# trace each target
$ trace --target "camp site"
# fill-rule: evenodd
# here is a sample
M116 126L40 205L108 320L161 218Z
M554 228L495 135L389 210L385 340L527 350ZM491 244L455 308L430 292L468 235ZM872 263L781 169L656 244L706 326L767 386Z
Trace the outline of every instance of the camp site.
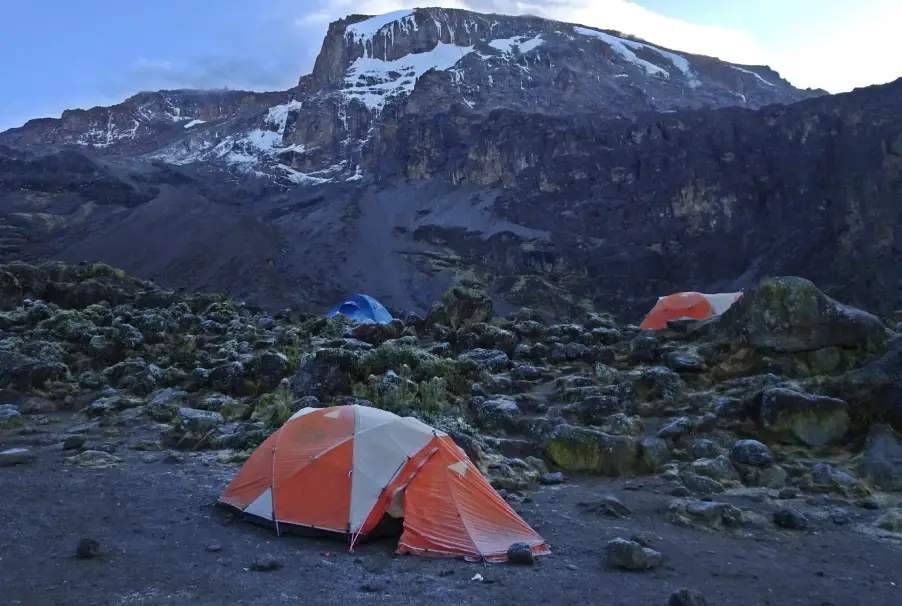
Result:
M0 70L0 606L902 606L902 0L810 1L547 0L536 2L447 1L428 6L338 0L30 1L3 2Z
M55 290L17 300L18 314L43 318L30 333L44 351L72 347L67 369L81 368L79 396L67 405L33 384L37 371L60 387L67 378L32 346L5 339L3 354L33 374L4 374L0 459L3 487L33 512L24 525L11 508L0 508L0 520L7 529L1 564L14 557L50 573L57 584L44 589L56 604L74 587L85 593L100 578L114 603L211 603L264 595L269 603L350 603L446 601L457 604L503 603L512 595L527 603L596 600L615 604L632 591L663 603L745 592L738 579L722 583L735 565L772 579L770 587L800 599L811 590L773 572L775 567L839 575L840 558L877 557L889 567L895 556L892 472L878 456L897 436L888 424L864 430L850 421L842 391L804 391L801 383L784 383L777 373L806 377L859 376L885 363L893 328L876 317L830 298L801 277L771 278L736 293L680 291L651 298L631 323L599 311L550 322L529 308L499 316L489 294L469 286L453 286L424 314L400 311L363 292L344 296L314 315L268 314L233 300L200 296L155 309L154 286L100 265L65 268L45 264L19 276L57 275ZM131 301L117 310L114 333L103 328L104 304L67 303L66 295L97 286ZM839 482L853 510L820 504ZM854 466L817 457L851 448L858 448ZM828 562L797 563L798 549L832 553ZM95 332L88 343L64 327L90 323ZM129 349L127 355L99 347L106 337ZM745 401L762 407L754 418L740 408ZM894 569L875 567L868 574L894 578ZM859 447L846 445L850 434L868 437ZM724 554L748 553L734 565ZM605 583L580 581L584 573ZM799 463L800 452L816 461Z

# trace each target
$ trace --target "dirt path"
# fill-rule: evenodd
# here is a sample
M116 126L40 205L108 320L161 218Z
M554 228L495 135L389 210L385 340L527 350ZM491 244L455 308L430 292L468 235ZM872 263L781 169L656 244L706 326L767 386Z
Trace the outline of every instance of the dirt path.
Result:
M27 445L38 457L28 464L0 468L0 586L0 605L200 605L355 604L547 604L666 605L669 593L683 586L702 591L711 604L735 606L892 605L902 603L902 545L861 533L881 512L818 498L792 500L792 505L806 512L812 522L806 531L780 530L767 523L728 533L676 527L667 520L666 507L672 500L657 477L624 482L582 478L563 485L539 488L513 507L549 541L554 553L531 568L394 556L392 540L363 546L356 554L348 554L342 543L284 536L244 523L233 523L227 514L210 506L238 468L217 463L211 454L190 455L138 452L127 447L142 438L136 429L91 427L85 433L88 447L102 445L124 461L106 469L80 469L67 464L59 441L75 422L61 416L29 433L0 433L0 449ZM610 538L643 535L669 559L652 572L631 573L606 569L603 560L604 545ZM627 519L614 519L585 511L579 502L596 501L606 494L614 494L632 511ZM776 505L756 495L718 498L767 517ZM74 558L76 543L84 536L100 541L102 556L88 559ZM272 554L283 567L270 573L247 570L262 554ZM846 524L831 521L842 510ZM471 580L477 572L484 581Z

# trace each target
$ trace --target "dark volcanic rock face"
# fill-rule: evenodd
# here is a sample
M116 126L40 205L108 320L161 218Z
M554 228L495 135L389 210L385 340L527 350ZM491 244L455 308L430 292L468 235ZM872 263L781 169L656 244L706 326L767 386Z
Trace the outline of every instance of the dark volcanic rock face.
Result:
M318 311L349 291L369 291L390 306L425 311L450 282L479 282L501 307L512 302L562 317L601 307L635 321L659 295L677 290L736 291L769 274L798 275L811 279L829 294L874 311L887 312L899 305L895 238L902 152L899 82L834 97L796 89L767 67L744 67L666 49L619 34L530 17L509 17L441 9L420 9L378 17L352 16L331 25L312 73L286 92L174 91L140 94L115 107L66 112L60 120L38 120L0 135L0 204L11 210L0 222L0 252L5 260L51 258L67 261L105 261L174 287L204 287L232 292L269 305L302 305Z
M636 313L654 297L677 289L734 292L769 274L805 275L831 293L871 309L887 312L898 305L896 232L899 221L898 197L902 188L902 123L897 104L902 98L902 81L849 94L757 110L728 109L644 116L630 121L586 116L563 118L498 110L486 120L465 112L442 113L429 120L408 117L378 140L382 146L368 159L383 180L399 174L411 179L439 179L457 185L501 185L504 189L494 207L498 215L516 224L544 227L549 236L535 240L506 234L505 242L429 229L420 230L424 239L453 239L472 264L482 260L492 277L523 273L543 282L568 285L563 290L582 293L604 308L623 308L633 297L644 297Z

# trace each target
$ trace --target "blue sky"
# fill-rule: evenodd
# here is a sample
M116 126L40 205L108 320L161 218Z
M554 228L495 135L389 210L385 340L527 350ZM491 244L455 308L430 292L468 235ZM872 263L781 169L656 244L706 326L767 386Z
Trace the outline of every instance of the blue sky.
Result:
M295 84L299 76L310 71L329 21L354 12L377 14L413 5L395 0L156 0L149 2L102 0L9 0L3 5L5 26L0 41L0 130L16 126L33 117L58 116L63 109L113 104L143 89L224 87L263 90L285 89ZM896 42L898 24L902 22L902 0L640 0L449 0L418 5L468 8L482 12L527 13L624 31L675 49L717 56L733 62L770 65L797 86L823 88L835 93L902 77L902 55Z

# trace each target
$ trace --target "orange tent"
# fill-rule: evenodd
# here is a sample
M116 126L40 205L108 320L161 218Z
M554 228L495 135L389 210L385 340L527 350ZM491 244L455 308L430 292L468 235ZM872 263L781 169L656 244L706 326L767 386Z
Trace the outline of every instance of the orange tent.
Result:
M253 453L219 499L219 503L239 509L252 520L281 527L302 527L347 535L353 548L358 538L372 532L384 516L404 519L397 552L436 556L458 556L489 561L506 561L508 548L515 542L527 542L537 556L550 553L545 541L513 511L448 435L411 417L401 417L376 408L354 405L325 408L305 408L297 412Z
M659 298L656 304L639 326L643 329L662 329L667 327L667 321L682 318L689 318L700 320L722 314L742 296L741 292L735 293L705 294L694 292L682 292Z

